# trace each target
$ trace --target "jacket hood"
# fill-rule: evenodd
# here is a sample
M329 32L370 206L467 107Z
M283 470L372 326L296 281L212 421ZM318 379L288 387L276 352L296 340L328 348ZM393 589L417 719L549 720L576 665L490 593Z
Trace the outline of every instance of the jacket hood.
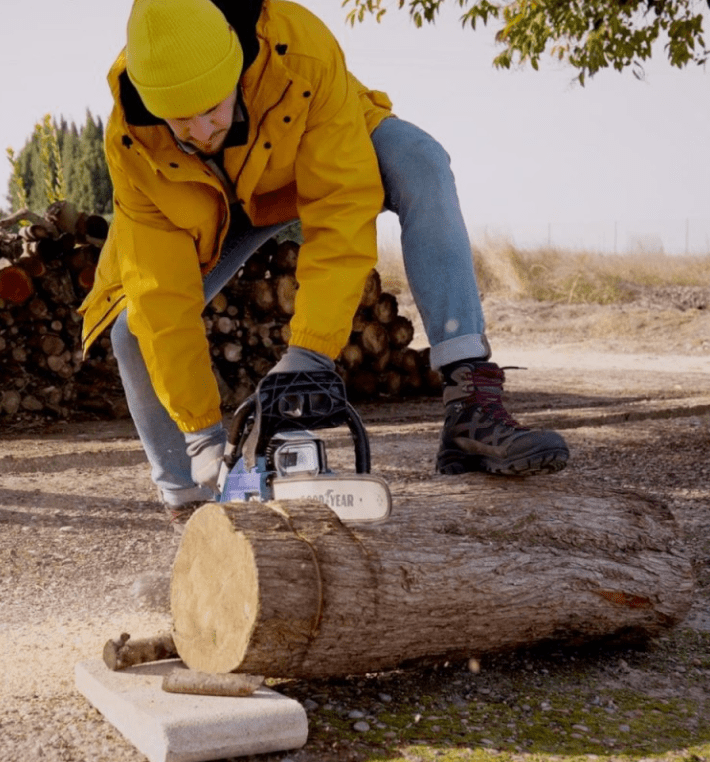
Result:
M242 47L244 57L243 72L251 65L256 58L259 51L259 43L256 32L256 25L260 16L264 0L212 0L213 4L219 8L235 31ZM127 124L134 126L148 126L165 124L164 120L160 119L149 112L144 105L136 89L128 77L125 69L119 74L119 96Z

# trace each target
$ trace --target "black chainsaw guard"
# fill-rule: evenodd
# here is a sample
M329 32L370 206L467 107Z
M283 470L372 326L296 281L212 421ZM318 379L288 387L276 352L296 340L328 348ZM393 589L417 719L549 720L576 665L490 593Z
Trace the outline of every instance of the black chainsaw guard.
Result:
M357 473L370 473L370 453L369 442L365 428L359 415L347 400L343 381L335 371L315 371L313 372L277 373L266 375L259 384L255 393L245 400L235 411L229 430L228 441L231 446L225 456L226 465L230 471L243 455L250 463L255 463L258 456L263 456L269 443L275 434L286 431L315 430L348 425L353 441L355 454L355 469Z

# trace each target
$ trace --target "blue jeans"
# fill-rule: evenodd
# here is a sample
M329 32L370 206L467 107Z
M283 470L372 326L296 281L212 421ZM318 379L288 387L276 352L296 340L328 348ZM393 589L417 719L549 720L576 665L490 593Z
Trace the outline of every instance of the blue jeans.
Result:
M461 359L489 356L490 350L484 334L485 323L473 265L471 246L460 208L449 156L440 144L420 128L397 118L383 120L371 136L377 155L385 191L385 208L396 213L400 222L403 259L409 285L424 326L431 349L430 362L435 369Z
M390 118L381 123L372 135L385 190L385 208L398 214L402 230L401 238L405 271L431 347L431 365L438 367L462 359L488 356L489 350L484 334L484 320L474 272L470 244L461 213L448 155L437 141L415 126L396 118ZM119 315L111 330L111 338L130 412L152 469L151 475L164 502L176 506L192 501L214 499L209 489L195 485L192 479L184 436L155 395L136 337L129 331L125 311ZM219 263L204 279L205 303L209 302L232 278L252 253L290 222L277 225L243 230L227 235Z

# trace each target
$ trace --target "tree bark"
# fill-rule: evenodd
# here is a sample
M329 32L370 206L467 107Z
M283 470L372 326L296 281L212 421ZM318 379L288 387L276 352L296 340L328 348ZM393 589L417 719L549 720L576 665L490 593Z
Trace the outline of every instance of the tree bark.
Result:
M299 245L292 241L286 240L279 244L273 260L273 267L276 273L280 274L291 273L295 273L297 264L299 249Z
M614 636L650 637L682 620L690 606L693 587L692 565L683 553L672 516L664 506L633 493L601 490L579 484L575 493L549 480L537 482L472 475L465 477L433 477L396 495L391 520L379 526L345 526L322 504L304 502L209 504L199 509L188 522L174 564L171 592L175 644L181 657L192 670L310 678L371 672L423 661L474 657L551 640L574 643Z
M404 348L411 342L414 336L414 328L412 323L408 318L398 315L387 325L391 346L394 348Z
M382 356L389 346L388 335L386 328L379 322L372 322L365 326L360 335L360 343L365 353L376 357Z
M392 294L387 292L382 292L377 302L372 308L373 316L381 323L386 325L391 323L398 314L398 305L396 297Z
M137 639L131 639L129 634L123 632L118 639L106 641L103 651L103 660L107 667L113 671L122 670L132 666L155 661L174 658L177 654L171 633L166 633L149 638Z
M165 675L162 684L162 689L167 692L184 694L240 697L251 696L263 683L263 677L229 673L223 674L204 673L182 668L177 668Z
M295 301L298 284L295 276L286 274L278 276L275 281L276 304L282 313L287 316L292 316L295 311Z
M366 308L371 307L376 304L381 293L381 278L377 269L372 269L367 277L361 298L359 307Z

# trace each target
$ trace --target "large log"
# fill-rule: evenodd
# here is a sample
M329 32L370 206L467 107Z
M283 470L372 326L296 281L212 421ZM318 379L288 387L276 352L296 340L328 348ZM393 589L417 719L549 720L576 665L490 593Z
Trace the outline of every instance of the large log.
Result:
M266 675L310 678L371 672L432 659L464 659L552 640L573 644L613 636L651 637L682 620L690 607L694 579L690 562L684 554L673 518L664 506L632 493L577 486L577 492L553 481L505 480L473 474L452 484L451 477L435 476L396 495L391 520L379 526L345 526L323 505L305 502L209 504L199 509L187 524L175 560L171 584L171 602L177 651L190 668L208 672L234 671Z

